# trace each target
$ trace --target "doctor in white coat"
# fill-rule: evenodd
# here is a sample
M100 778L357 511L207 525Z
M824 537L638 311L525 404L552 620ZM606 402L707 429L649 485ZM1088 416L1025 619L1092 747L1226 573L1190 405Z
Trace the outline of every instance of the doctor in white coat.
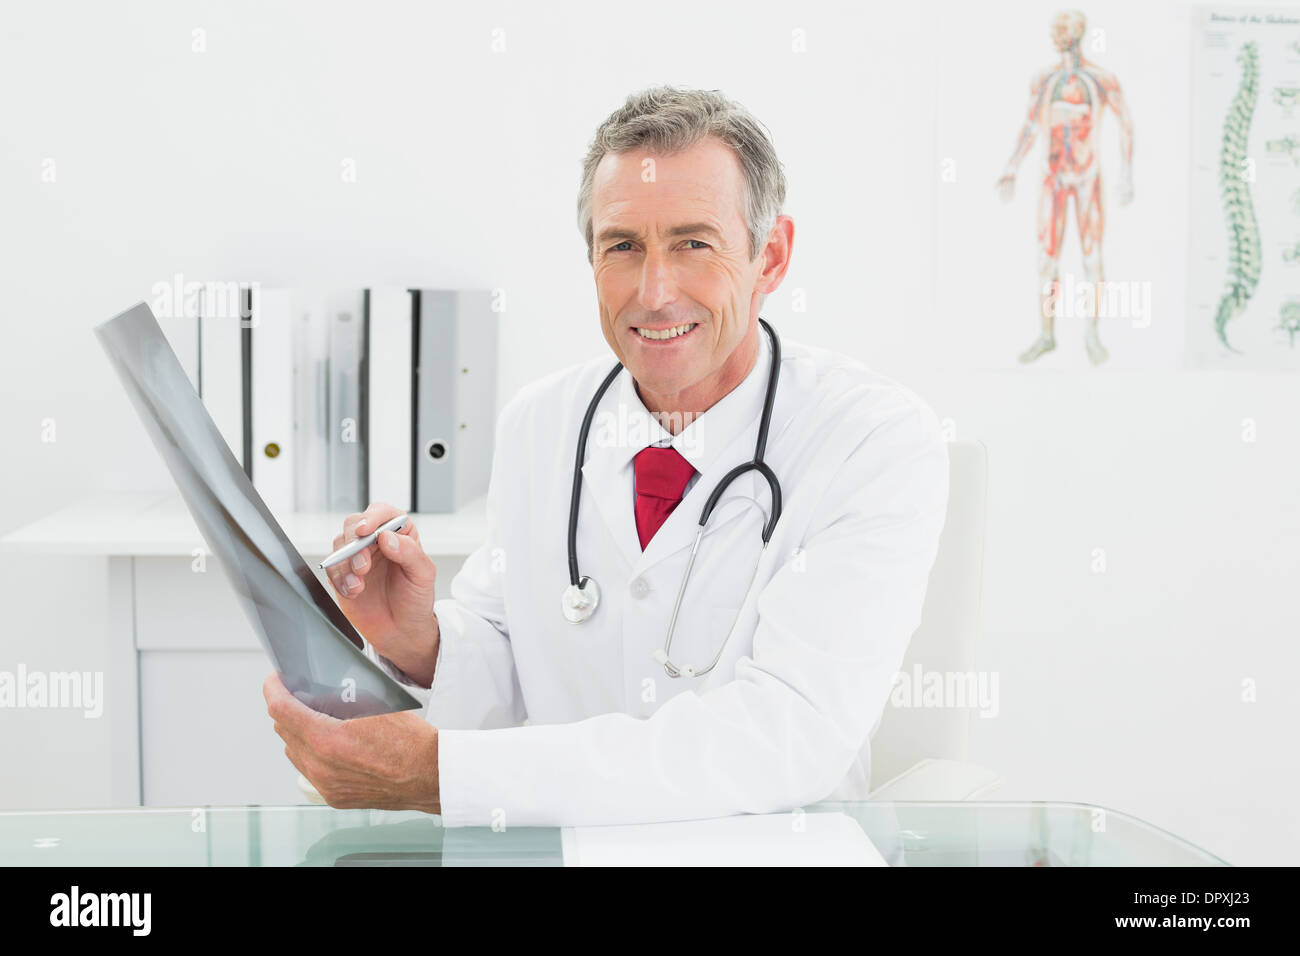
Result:
M612 353L547 376L519 392L500 413L487 505L488 537L451 582L450 597L433 602L435 569L411 523L330 573L343 610L367 639L367 653L426 702L423 710L343 722L307 709L272 674L263 690L288 757L334 807L416 808L441 813L446 826L618 824L789 810L821 799L865 799L870 781L869 743L920 613L946 512L948 453L935 414L916 394L852 359L783 338L764 460L781 487L781 511L766 548L761 537L775 503L764 475L750 469L727 486L704 529L665 659L665 639L708 496L730 470L754 459L771 369L772 343L759 321L760 304L780 285L790 262L794 222L781 213L785 176L762 126L742 108L713 92L660 88L636 93L598 129L587 157L578 206L594 275L601 327ZM600 600L585 622L571 623L561 600L570 585L568 530L579 430L590 403L617 360L622 366L595 407L581 468L574 555L581 577L596 582ZM386 503L348 517L335 548L399 513Z

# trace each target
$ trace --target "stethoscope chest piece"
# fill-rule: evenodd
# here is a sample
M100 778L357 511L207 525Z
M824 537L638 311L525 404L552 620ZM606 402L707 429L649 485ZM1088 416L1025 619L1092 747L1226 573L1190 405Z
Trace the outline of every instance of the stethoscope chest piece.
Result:
M565 619L571 623L578 624L588 620L599 604L599 590L595 581L588 577L583 577L578 585L571 584L565 589L562 599L562 608Z

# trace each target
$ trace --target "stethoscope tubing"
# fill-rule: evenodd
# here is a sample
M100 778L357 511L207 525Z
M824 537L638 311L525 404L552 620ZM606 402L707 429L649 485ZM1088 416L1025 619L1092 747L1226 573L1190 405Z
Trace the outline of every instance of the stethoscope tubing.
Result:
M768 322L760 317L758 321L769 336L772 354L769 376L753 459L734 467L718 482L704 505L698 524L700 529L692 546L687 570L679 589L672 613L664 654L668 653L680 606L704 529L714 509L730 484L746 471L757 471L768 484L772 502L771 510L762 532L762 548L766 549L782 510L782 496L780 482L764 459L777 388L782 355L779 336ZM581 497L582 475L590 429L601 399L624 367L621 362L615 365L603 380L587 407L579 432L574 469L567 534L567 553L570 587L582 592L589 581L580 574L577 558L577 529ZM710 671L721 655L721 648L712 663L696 676ZM669 662L665 664L672 674L676 667ZM595 606L584 612L589 616Z
M571 494L570 513L567 535L567 547L570 585L580 586L580 580L576 550L577 520L580 504L582 484L581 478L589 432L600 401L623 367L621 361L611 370L601 384L586 411L580 430L576 456Z

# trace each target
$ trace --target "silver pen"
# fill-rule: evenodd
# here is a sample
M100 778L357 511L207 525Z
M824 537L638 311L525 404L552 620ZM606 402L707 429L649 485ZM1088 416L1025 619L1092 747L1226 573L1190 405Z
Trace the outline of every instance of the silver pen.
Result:
M384 531L398 532L410 520L409 515L399 515L384 523L372 533L355 539L326 557L318 566L322 570L340 563L346 560L375 543L380 533Z

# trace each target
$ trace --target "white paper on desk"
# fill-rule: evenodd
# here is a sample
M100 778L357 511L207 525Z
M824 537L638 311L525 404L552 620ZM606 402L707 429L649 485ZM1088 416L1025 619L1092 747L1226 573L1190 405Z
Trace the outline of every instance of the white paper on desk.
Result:
M627 826L564 827L561 834L564 866L884 866L888 865L854 819L840 812L793 813L735 816L711 819Z

